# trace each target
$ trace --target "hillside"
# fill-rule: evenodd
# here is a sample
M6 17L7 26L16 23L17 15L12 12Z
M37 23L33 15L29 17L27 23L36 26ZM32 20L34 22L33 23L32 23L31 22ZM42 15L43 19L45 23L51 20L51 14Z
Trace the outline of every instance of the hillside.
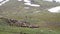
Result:
M6 22L5 20L2 20L0 19L0 32L2 34L6 33L6 34L17 34L17 33L20 34L21 31L24 32L22 34L27 33L27 34L36 34L36 33L41 34L42 33L42 34L48 34L49 33L49 34L59 34L60 33L60 31L58 30L60 28L60 13L52 13L47 10L53 7L60 6L60 4L59 3L55 3L55 2L46 2L41 0L34 0L34 3L39 4L40 5L40 7L31 7L31 6L24 5L24 2L22 1L22 2L20 2L16 0L11 0L8 2L2 5L2 6L0 6L0 17L5 17L10 19L16 19L16 20L24 20L32 24L38 24L39 26L41 26L41 29L40 28L37 28L38 29L24 28L23 27L21 28L21 27L10 26ZM50 29L46 27L51 27L52 28L52 30L54 30L54 31L50 31ZM55 28L59 28L56 30ZM40 31L43 30L43 32ZM44 27L42 28L42 27ZM44 28L46 28L44 29ZM27 9L26 9L27 8ZM54 28L54 29L53 28ZM56 33L55 33L56 32Z

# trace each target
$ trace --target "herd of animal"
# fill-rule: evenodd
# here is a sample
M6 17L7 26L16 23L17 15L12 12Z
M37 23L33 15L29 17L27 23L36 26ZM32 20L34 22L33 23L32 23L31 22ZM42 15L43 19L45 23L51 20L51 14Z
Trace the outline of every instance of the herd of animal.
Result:
M4 17L0 18L1 19L3 19L11 26L23 27L34 28L39 28L39 26L35 24L31 24L25 21L22 21L13 19L3 18Z

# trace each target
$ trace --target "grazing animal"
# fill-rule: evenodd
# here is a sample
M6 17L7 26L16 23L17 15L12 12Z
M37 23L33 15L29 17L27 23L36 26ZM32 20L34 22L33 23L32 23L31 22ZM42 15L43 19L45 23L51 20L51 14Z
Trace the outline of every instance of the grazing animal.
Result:
M39 28L39 26L35 24L31 24L25 21L21 21L13 19L3 18L4 17L0 18L1 19L5 20L10 26L14 26L23 27L34 28Z

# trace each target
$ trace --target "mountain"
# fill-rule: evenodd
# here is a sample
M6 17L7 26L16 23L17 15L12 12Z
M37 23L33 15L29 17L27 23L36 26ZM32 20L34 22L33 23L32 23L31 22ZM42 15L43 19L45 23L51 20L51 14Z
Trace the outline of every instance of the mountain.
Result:
M30 4L30 5L25 5L24 3L27 3L23 1L18 1L18 0L10 0L7 2L4 0L3 2L4 4L0 5L0 34L60 34L60 13L53 13L48 11L48 9L53 8L54 7L60 6L60 3L56 3L56 2L47 2L42 0L33 0L33 2ZM23 26L25 25L25 26L27 25L28 27L20 27L19 26L17 27L16 25L19 25L20 23L22 24L22 22L19 21L23 21L23 24L24 24ZM36 26L35 24L40 25L38 26L39 28L28 28L28 27L33 27ZM41 5L38 7L35 6L35 7L34 6L30 6L32 3L33 5ZM13 24L14 26L7 24L11 22L11 24ZM2 3L2 2L0 2L0 4ZM0 0L0 1L2 1L2 0ZM30 24L32 24L32 26ZM27 22L27 23L24 22ZM4 2L5 1L5 3ZM3 17L1 18L1 17ZM27 24L25 25L25 24ZM9 21L9 22L8 21ZM8 23L7 22L8 22Z
M47 10L53 7L59 6L60 4L59 3L51 2L47 2L40 0L34 0L35 3L40 5L40 7L36 7L25 5L24 6L24 1L11 0L10 0L1 6L0 7L0 16L9 18L14 19L21 20L25 20L31 23L36 23L40 25L42 25L38 23L44 23L45 24L47 22L60 22L60 15L59 17L60 13L52 13ZM27 15L27 19L26 17ZM27 8L27 9L26 10L26 8Z

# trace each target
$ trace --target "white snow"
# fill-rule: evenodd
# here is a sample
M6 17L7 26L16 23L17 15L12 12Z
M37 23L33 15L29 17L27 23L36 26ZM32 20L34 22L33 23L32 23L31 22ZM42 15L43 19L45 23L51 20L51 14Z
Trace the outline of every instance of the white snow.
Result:
M39 7L41 6L36 4L32 4L29 6Z
M24 0L24 2L30 3L32 1L28 0Z
M48 1L52 2L52 0L42 0L44 1Z
M1 3L3 0L0 0Z
M32 1L29 0L17 0L19 1L30 2Z
M59 13L60 11L60 6L56 7L53 8L47 10L50 12L57 13Z
M26 5L31 5L31 3L23 3Z
M35 7L40 7L40 5L36 4L31 4L31 0L24 0L25 3L23 4ZM21 1L23 0L19 0L17 1Z
M21 1L23 0L19 0L17 1Z
M40 7L40 5L28 3L23 3L26 5L37 7Z
M60 0L55 0L56 2L60 2Z
M2 2L1 1L0 6L4 4L10 0L6 0Z
M42 0L45 1L53 2L53 0ZM60 2L60 0L55 0L56 2Z

